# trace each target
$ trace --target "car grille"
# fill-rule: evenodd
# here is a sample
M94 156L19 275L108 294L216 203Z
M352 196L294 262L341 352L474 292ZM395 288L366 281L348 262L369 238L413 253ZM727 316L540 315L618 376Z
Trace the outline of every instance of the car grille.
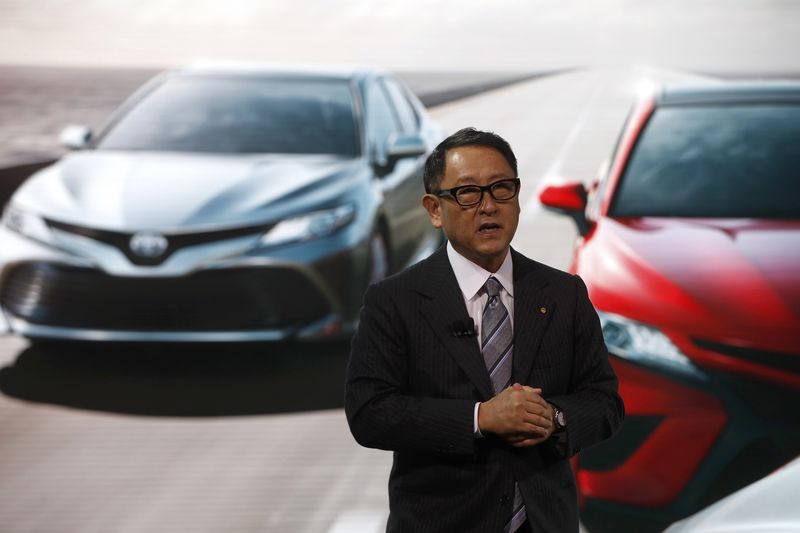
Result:
M156 257L139 256L130 248L130 241L134 234L129 232L121 232L84 227L46 219L49 227L102 242L116 247L134 264L140 266L155 266L161 264L176 251L186 247L265 233L272 228L274 224L250 226L194 233L176 234L168 234L166 249Z
M716 371L709 371L716 385L722 387L734 397L736 402L736 407L746 407L751 413L760 418L787 425L795 432L800 433L800 389L760 380L753 377L739 374Z
M609 471L618 468L636 452L651 435L663 420L664 416L652 415L626 415L622 425L616 434L611 438L606 440L583 451L580 458L580 464L582 468L594 471Z
M10 313L31 323L50 326L108 330L141 331L228 331L260 330L297 326L323 318L330 310L323 297L304 275L292 269L277 267L209 270L182 277L115 277L93 269L38 262L18 265L9 272L0 288L0 302Z

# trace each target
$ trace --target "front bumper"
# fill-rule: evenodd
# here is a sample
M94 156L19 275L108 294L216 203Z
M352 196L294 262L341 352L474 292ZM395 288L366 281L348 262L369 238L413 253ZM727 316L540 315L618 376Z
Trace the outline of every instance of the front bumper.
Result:
M366 286L369 251L368 241L356 231L344 231L327 238L265 250L258 247L258 235L182 248L158 266L133 266L117 247L78 236L59 233L56 246L37 243L0 228L0 237L6 245L0 252L0 312L12 332L31 338L160 342L218 342L333 339L350 334L356 322L360 298Z
M51 339L85 341L132 342L203 342L269 342L293 339L304 341L322 340L340 337L350 330L337 315L333 314L320 321L296 328L252 330L208 331L164 331L96 330L85 328L67 328L39 325L14 318L9 319L11 331L32 339Z
M305 339L330 336L343 332L343 317L335 296L314 271L301 265L266 265L204 270L180 277L129 277L111 276L96 269L45 262L24 262L7 269L0 287L0 301L12 330L24 336L86 340L139 341L262 341L295 338Z

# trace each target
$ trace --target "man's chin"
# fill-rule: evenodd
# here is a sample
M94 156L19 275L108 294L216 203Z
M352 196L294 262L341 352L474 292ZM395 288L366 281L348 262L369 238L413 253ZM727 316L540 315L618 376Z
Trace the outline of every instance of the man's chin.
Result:
M502 254L508 249L510 242L506 238L499 236L491 238L480 238L474 244L474 248L476 252L482 255L491 256Z
M475 253L483 259L489 261L501 261L505 259L505 256L509 248L509 244L497 243L490 246L480 246L475 249Z

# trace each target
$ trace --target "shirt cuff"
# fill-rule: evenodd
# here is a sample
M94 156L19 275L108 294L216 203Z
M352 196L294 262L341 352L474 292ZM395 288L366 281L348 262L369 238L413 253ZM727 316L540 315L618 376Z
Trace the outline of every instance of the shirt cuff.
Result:
M481 432L478 425L478 414L479 410L480 402L476 402L474 409L474 433L473 433L475 438L482 438L485 436Z

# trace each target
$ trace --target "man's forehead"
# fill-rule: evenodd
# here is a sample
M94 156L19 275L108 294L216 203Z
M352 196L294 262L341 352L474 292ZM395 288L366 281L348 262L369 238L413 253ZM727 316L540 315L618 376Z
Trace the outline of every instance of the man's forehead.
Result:
M446 151L445 156L447 158L473 153L482 152L486 153L491 152L504 159L505 159L501 151L494 147L476 144L469 144L467 145L458 146L450 148Z
M514 178L513 170L501 152L494 148L481 145L467 145L449 149L445 155L444 178L457 184L474 182L479 179L493 179Z

